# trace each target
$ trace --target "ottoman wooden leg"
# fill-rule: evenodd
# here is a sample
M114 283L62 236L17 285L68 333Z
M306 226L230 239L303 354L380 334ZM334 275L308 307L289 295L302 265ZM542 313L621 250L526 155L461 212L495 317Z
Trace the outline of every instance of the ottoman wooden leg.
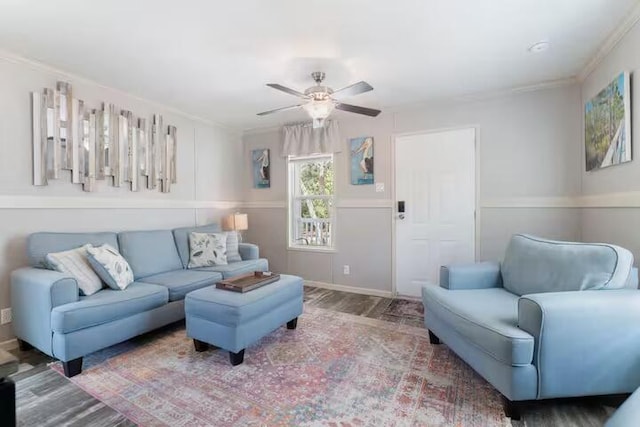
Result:
M207 350L208 350L209 346L208 343L195 339L193 341L196 352L203 352Z
M230 357L230 361L233 366L236 366L242 363L243 363L244 357L244 349L243 349L236 353L232 352L229 352Z
M292 329L296 329L297 325L297 319L298 319L297 317L287 322L287 329L294 330Z
M16 426L15 392L15 384L9 378L0 378L0 425L10 427Z

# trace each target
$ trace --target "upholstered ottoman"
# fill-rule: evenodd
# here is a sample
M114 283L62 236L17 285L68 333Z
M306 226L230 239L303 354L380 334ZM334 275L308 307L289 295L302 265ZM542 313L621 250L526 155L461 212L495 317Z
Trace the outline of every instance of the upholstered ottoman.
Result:
M185 309L187 336L193 338L196 351L204 351L211 345L230 351L230 361L234 366L243 362L245 348L276 329L286 322L288 329L295 329L298 317L303 312L303 280L298 276L282 275L278 281L245 293L240 293L219 289L214 286L207 287L188 293L185 298Z

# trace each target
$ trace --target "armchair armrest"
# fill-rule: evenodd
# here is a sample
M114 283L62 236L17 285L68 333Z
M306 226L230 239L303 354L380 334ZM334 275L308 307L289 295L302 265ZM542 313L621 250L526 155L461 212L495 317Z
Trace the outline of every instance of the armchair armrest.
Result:
M66 274L50 270L34 268L23 268L11 272L11 301L13 313L13 329L17 337L26 341L47 354L52 355L52 345L51 312L54 307L79 300L79 292L76 279Z
M500 271L500 264L495 262L484 262L480 263L442 266L440 272L440 286L447 289L453 290L478 289L502 287L502 279Z
M254 260L259 259L259 247L256 245L248 243L239 243L239 253L243 261L244 260Z
M619 289L532 294L523 296L518 301L518 326L533 336L535 341L533 364L538 368L538 398L548 398L625 393L633 391L640 382L640 290Z

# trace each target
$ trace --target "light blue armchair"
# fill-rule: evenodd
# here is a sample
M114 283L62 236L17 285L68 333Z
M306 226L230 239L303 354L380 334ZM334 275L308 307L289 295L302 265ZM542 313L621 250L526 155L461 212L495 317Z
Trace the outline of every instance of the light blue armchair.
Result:
M520 401L594 395L630 393L640 385L640 296L637 270L632 267L634 257L628 250L612 245L549 241L526 235L514 235L508 247L503 264L485 263L442 267L440 285L424 285L425 324L434 345L441 340L504 395L506 415L515 419L519 418Z

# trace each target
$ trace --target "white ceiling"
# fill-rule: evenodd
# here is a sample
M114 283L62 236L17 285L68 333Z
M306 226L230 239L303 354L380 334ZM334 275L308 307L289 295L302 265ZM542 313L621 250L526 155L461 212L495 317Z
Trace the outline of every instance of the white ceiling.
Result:
M267 117L256 117L256 112L296 104L299 99L264 86L273 81L301 90L311 85L310 72L318 69L327 72L326 84L336 89L364 79L376 89L344 102L382 109L449 97L515 87L575 76L636 4L637 0L278 0L233 0L221 1L193 0L111 0L105 1L69 0L0 0L0 47L96 81L237 129L271 126L306 117L303 112L295 111ZM537 55L526 52L530 45L541 40L550 40L551 50Z

